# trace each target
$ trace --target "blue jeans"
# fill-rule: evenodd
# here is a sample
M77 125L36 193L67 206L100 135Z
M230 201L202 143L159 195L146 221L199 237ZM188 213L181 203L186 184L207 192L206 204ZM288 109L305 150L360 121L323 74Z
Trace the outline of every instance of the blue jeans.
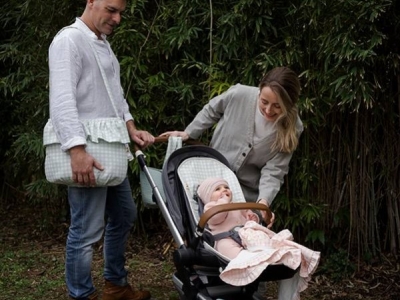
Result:
M109 187L98 187L94 188L78 187L68 187L68 196L71 214L71 222L68 235L66 247L66 281L68 290L71 297L78 299L84 299L95 291L92 280L91 273L91 268L93 253L92 245L100 240L104 231L104 278L118 285L127 285L127 272L124 267L125 263L125 251L127 239L137 215L137 210L133 199L131 189L127 177L120 185Z

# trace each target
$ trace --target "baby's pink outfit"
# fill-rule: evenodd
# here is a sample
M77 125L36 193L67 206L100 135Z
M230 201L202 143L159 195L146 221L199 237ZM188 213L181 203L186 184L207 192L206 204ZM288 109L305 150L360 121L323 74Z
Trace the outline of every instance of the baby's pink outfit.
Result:
M209 219L208 226L213 235L220 233L229 231L235 227L239 230L241 226L242 226L248 221L247 210L233 210L235 211L223 212L219 213ZM218 252L230 259L236 257L244 248L231 238L223 238L223 239L216 241L214 247ZM213 207L223 204L227 204L231 202L229 199L224 197L217 200L208 202L204 207L204 212ZM258 219L257 215L253 213L252 214Z
M296 271L299 267L299 271L291 278L279 281L279 289L278 300L296 300L300 299L300 292L306 288L311 277L317 267L319 262L320 254L294 242L292 234L288 230L284 230L276 234L272 231L258 224L258 216L250 210L238 210L219 213L212 217L208 222L208 226L213 235L224 232L227 232L235 228L240 236L242 245L239 244L231 238L223 238L215 242L214 248L221 254L230 259L230 261L219 277L226 283L237 286L244 286L256 280L265 269L271 264L281 263ZM210 201L212 193L221 185L229 186L223 178L208 178L202 182L197 191L198 195L205 205L204 211L208 210L212 207L223 204L227 204L231 202L228 195L216 201Z
M269 264L281 263L294 270L299 267L299 274L294 276L293 283L287 282L294 291L284 291L291 296L279 297L279 299L295 300L300 298L300 292L306 289L311 276L317 268L320 257L320 253L293 242L293 237L289 230L283 230L277 234L253 221L248 221L243 228L238 231L241 238L244 249L238 253L238 255L229 262L227 266L220 275L221 279L229 284L237 286L244 286L256 280Z

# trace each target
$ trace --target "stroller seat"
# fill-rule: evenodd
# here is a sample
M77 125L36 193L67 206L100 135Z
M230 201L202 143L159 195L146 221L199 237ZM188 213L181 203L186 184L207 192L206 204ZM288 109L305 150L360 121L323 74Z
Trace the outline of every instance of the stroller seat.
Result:
M246 201L239 182L233 171L226 165L220 161L210 157L193 157L183 161L176 170L183 188L186 194L186 197L189 208L189 213L193 219L193 223L198 225L200 220L199 212L202 211L199 207L198 199L195 197L198 186L202 182L207 178L214 177L224 178L228 183L232 193L232 198L234 203L246 203ZM203 245L206 250L213 255L217 256L221 264L221 269L229 263L230 259L217 251L207 240L203 238ZM270 268L274 270L274 275L269 277L264 276L264 281L287 279L295 273L290 271L286 275L282 274L278 275L276 272L283 264L277 264L278 268L275 266ZM197 234L201 234L198 231Z

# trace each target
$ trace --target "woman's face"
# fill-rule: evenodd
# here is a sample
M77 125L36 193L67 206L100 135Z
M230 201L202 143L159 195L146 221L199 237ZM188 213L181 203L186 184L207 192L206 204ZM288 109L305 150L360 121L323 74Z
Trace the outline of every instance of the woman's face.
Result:
M211 195L211 201L216 201L221 198L226 197L230 200L232 196L232 193L228 185L223 184L218 186L217 187L213 192Z
M276 120L282 113L282 109L280 104L278 100L278 96L271 88L267 86L268 87L263 87L259 95L259 99L258 103L260 111L266 120L272 122L276 121Z

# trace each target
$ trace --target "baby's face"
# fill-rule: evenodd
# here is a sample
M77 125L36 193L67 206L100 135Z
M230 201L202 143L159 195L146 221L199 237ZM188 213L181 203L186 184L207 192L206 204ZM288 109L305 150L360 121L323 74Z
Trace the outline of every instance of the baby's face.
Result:
M216 201L224 197L229 199L230 201L232 197L232 193L228 185L223 184L218 186L217 187L211 195L211 197L210 201Z

